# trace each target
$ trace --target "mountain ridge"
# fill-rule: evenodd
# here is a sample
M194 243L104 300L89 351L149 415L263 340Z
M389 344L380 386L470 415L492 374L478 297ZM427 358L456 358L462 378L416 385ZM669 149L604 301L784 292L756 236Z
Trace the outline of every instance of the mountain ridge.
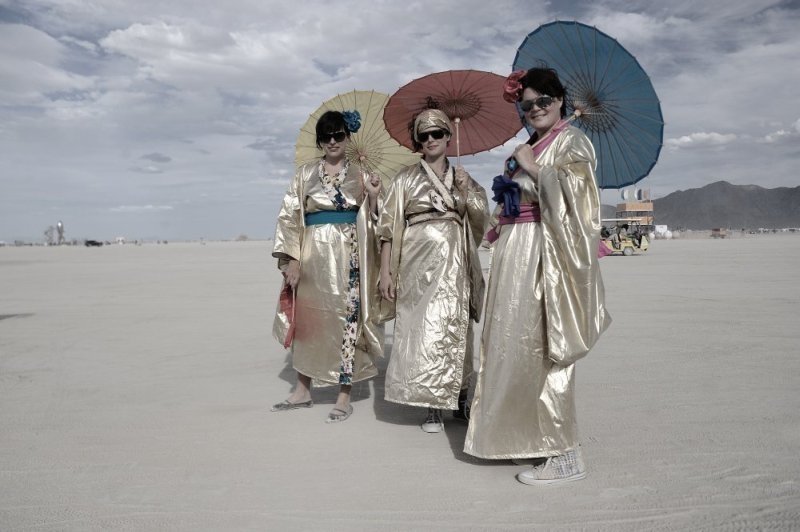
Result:
M800 227L800 187L781 187L769 189L756 185L735 185L725 181L718 181L699 188L675 191L662 198L654 200L655 225L666 225L671 229L681 229L704 230L715 228L747 229ZM607 215L609 206L603 205L603 217L612 217Z

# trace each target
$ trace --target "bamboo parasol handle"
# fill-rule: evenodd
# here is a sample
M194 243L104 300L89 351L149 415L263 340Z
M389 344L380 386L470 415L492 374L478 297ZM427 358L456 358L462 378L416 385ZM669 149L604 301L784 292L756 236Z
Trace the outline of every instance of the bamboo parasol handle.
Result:
M459 134L461 118L457 117L454 120L455 124L456 134L456 138L457 160L457 166L460 166L460 139Z

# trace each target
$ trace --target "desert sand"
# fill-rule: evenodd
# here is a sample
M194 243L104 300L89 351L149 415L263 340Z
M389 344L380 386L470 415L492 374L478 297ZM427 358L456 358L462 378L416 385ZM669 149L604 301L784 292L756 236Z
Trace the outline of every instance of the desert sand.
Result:
M267 242L44 248L0 248L0 530L16 530L781 530L800 529L800 286L800 235L778 234L719 240L703 238L656 242L645 255L601 259L613 325L577 369L578 418L589 476L583 481L543 488L520 485L513 477L522 468L507 461L480 461L461 452L466 426L447 417L445 434L426 434L418 427L424 412L383 401L383 358L379 378L353 386L355 414L343 424L324 424L336 390L316 389L314 409L272 414L268 407L286 397L295 379L286 352L269 334L280 281Z

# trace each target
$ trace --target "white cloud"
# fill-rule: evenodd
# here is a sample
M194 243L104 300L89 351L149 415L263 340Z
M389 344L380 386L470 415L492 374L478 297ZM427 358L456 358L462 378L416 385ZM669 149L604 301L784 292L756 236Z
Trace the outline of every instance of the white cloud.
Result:
M139 173L148 174L159 174L163 172L163 170L153 165L149 165L145 166L139 166L131 167L131 171Z
M665 145L671 148L691 148L707 146L721 146L735 141L738 137L734 134L722 134L714 132L698 132L676 138L672 138L665 141Z
M800 139L800 120L798 120L792 124L789 129L782 128L776 131L770 132L758 140L768 144L772 144L784 142L788 142L797 143Z

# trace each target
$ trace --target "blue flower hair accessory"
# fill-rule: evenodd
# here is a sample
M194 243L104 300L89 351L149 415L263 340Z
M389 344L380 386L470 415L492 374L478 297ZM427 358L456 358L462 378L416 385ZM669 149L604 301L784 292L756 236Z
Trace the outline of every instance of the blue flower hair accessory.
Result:
M351 111L345 111L341 114L343 114L345 123L347 128L349 132L354 133L358 132L361 126L361 117L360 113L356 109Z

